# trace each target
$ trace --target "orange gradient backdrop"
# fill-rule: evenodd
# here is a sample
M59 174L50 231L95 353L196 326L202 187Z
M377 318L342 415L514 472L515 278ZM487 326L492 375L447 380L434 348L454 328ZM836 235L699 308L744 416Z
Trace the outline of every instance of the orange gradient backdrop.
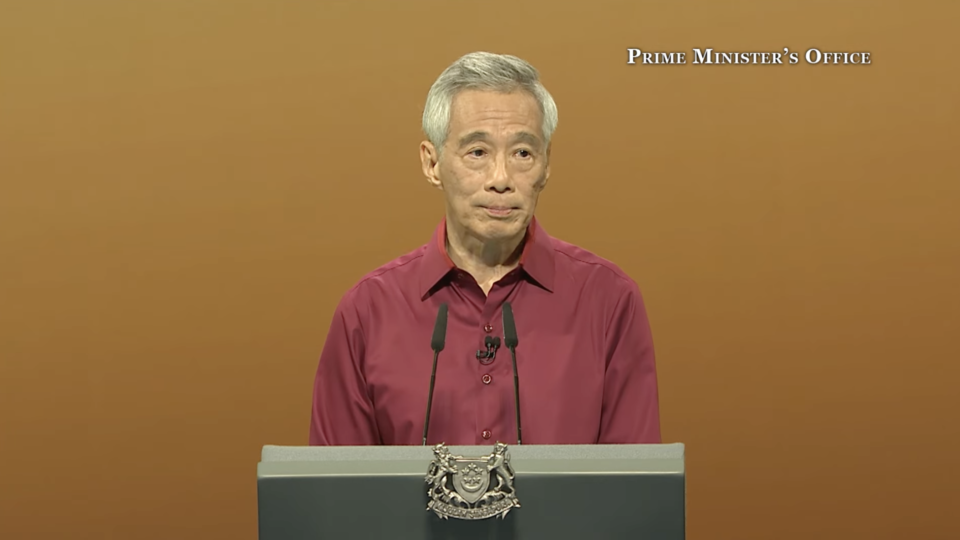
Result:
M560 107L551 181L538 214L549 232L613 260L638 281L645 295L658 352L664 439L688 444L689 538L714 540L957 539L960 347L960 160L957 3L928 1L686 2L390 2L9 0L0 2L0 479L0 539L254 539L256 535L256 465L262 444L306 444L313 371L338 297L367 271L425 242L441 215L441 199L420 174L417 152L421 107L433 78L458 56L475 49L513 53L535 63ZM731 51L870 51L870 66L627 66L626 48L689 53L694 47Z

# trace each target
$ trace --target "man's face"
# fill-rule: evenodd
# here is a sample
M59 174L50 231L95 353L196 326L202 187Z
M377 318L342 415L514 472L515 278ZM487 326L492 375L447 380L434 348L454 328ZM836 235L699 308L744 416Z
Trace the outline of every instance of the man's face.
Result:
M442 190L445 195L448 220L468 234L485 241L507 240L522 235L533 216L539 196L549 176L549 147L545 144L542 129L542 116L535 98L525 92L503 93L480 91L465 91L458 94L452 104L448 136L441 154L428 142L421 144L421 157L424 172L431 184Z

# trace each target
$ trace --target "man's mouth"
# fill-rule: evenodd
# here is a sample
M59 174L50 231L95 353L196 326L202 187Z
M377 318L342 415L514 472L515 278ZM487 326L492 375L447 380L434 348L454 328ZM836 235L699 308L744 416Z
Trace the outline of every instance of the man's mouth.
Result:
M504 206L484 206L483 208L490 214L496 216L506 216L510 214L515 208Z

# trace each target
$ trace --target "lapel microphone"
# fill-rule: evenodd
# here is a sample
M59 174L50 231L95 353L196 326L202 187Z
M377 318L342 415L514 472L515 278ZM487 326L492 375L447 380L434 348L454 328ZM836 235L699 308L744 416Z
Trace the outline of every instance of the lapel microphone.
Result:
M500 338L498 337L486 336L484 342L486 350L476 350L476 358L483 364L488 364L492 362L495 357L497 349L500 347Z

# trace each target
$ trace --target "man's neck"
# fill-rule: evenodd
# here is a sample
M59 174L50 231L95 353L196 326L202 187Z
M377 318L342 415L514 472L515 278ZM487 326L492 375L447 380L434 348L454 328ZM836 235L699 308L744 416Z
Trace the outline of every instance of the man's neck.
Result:
M446 230L446 246L448 255L457 267L473 276L486 294L498 280L518 266L526 231L515 238L497 242L484 241L452 226L448 220Z

